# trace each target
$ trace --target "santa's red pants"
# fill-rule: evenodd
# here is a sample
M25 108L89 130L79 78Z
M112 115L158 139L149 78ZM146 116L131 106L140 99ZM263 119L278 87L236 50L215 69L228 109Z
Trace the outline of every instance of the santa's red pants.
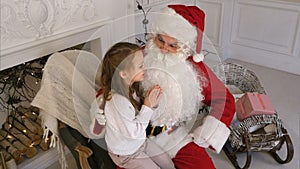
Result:
M204 148L200 147L193 142L191 142L182 148L173 159L176 169L215 169L215 167L211 159ZM118 168L116 169L122 169L120 168L116 167Z

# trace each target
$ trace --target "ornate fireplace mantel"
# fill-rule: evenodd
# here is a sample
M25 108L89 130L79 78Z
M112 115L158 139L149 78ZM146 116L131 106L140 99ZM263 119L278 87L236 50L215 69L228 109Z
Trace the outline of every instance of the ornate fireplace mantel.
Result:
M99 40L101 44L97 49L96 53L106 50L113 40L119 38L123 35L127 35L134 30L130 25L131 22L122 22L122 20L130 21L133 18L125 17L134 12L134 5L132 1L103 0L102 1L90 0L64 1L66 0L20 0L16 1L4 0L1 3L1 47L0 70L2 70L33 59L79 44L94 40ZM121 22L127 24L122 27L121 31L116 22Z

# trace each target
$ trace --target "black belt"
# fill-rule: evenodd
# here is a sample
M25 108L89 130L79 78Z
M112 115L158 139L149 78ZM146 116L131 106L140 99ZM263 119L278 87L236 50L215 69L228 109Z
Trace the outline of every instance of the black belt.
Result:
M147 136L155 136L165 131L166 130L166 126L165 125L163 126L153 126L150 124L149 124L146 129L146 132Z

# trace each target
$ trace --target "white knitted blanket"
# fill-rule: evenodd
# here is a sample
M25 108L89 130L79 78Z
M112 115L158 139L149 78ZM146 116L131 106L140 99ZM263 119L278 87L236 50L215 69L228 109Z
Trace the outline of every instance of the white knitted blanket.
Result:
M44 68L42 83L41 87L31 104L36 107L40 108L40 115L42 122L42 126L44 129L44 137L48 137L48 131L52 132L50 147L57 147L60 154L60 161L62 165L62 168L66 168L64 153L62 144L59 140L58 125L58 120L79 131L84 136L90 138L94 138L90 131L90 125L92 122L90 115L90 111L91 105L96 98L97 84L96 80L99 74L98 69L100 65L100 61L94 54L84 51L74 50L70 50L60 53L56 53L50 56Z

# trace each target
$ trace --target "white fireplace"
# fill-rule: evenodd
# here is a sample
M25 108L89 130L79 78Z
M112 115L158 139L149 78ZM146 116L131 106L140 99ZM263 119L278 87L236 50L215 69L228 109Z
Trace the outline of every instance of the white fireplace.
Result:
M19 0L15 1L7 0L2 0L0 5L1 11L1 32L0 71L1 71L26 62L81 44L89 43L90 50L100 58L109 47L115 42L131 38L130 35L134 35L134 19L133 15L136 1L128 0L71 0ZM58 160L56 148L45 151L41 151L35 156L22 162L18 167L24 169L41 168L45 168Z

